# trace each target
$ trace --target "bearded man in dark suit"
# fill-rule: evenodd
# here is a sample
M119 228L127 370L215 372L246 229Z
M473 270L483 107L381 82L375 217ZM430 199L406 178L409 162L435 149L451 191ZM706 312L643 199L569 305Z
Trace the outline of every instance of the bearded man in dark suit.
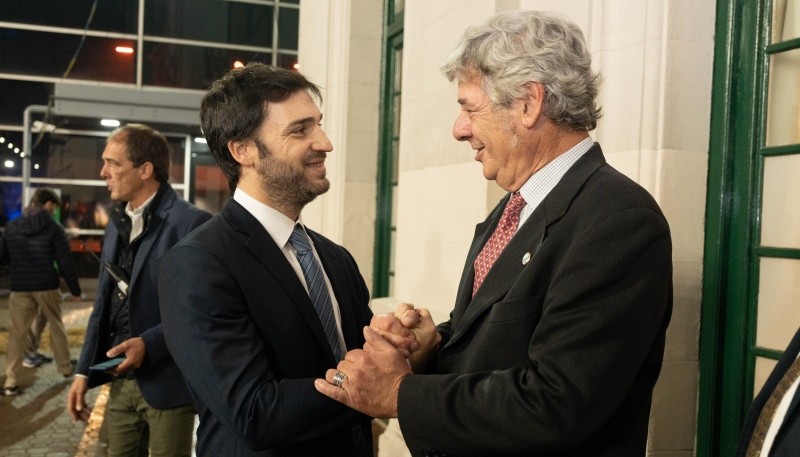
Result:
M235 193L222 212L171 250L162 262L160 292L166 341L172 355L186 379L200 415L197 450L199 456L372 456L370 418L319 394L313 387L314 379L339 360L346 350L363 346L362 328L370 322L369 292L350 253L304 225L300 214L304 206L329 188L324 161L333 148L321 125L322 115L312 97L321 98L318 88L298 73L253 62L242 69L233 70L214 83L201 104L201 124L210 149Z

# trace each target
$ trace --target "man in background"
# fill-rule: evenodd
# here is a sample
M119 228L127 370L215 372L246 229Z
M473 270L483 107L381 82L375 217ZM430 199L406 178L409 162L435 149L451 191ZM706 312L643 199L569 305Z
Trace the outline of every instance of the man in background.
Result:
M87 389L111 381L110 395L105 416L108 433L109 455L138 457L141 445L149 450L150 456L178 457L191 455L193 425L195 412L185 382L167 349L161 324L160 305L157 292L158 267L164 253L190 232L210 218L209 214L180 199L168 182L170 161L168 142L162 134L143 124L130 124L112 131L102 154L103 165L100 175L106 182L114 204L104 238L97 296L88 324L85 339L73 384L68 394L67 409L73 420L87 420L89 411L84 399ZM91 366L117 357L125 357L120 364L105 371L91 370Z
M459 112L452 133L458 141L468 142L487 179L493 180L509 193L476 229L450 319L435 328L428 313L403 306L395 314L416 332L420 348L411 354L409 365L379 331L394 333L401 320L375 319L378 332L367 327L365 349L352 352L315 385L322 392L374 417L397 417L404 439L413 455L495 456L520 455L603 457L640 457L645 455L652 390L660 372L672 302L671 242L668 224L655 201L645 190L606 163L600 147L589 135L601 113L595 102L600 77L591 70L591 60L582 32L574 23L554 14L514 11L500 14L468 30L442 69L447 78L458 83Z
M60 199L52 190L41 188L35 191L28 206L21 217L7 224L4 235L0 240L0 262L10 264L11 292L9 298L10 328L5 380L3 394L9 396L19 394L18 379L33 321L40 312L50 325L51 345L58 372L67 377L73 373L65 329L62 322L61 295L59 288L59 275L63 276L75 301L80 299L81 291L64 228L53 219L53 215L60 204Z

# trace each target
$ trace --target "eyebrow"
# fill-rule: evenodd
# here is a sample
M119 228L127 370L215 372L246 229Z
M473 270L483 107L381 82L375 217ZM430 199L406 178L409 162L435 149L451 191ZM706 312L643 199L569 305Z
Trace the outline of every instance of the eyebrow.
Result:
M285 129L285 132L288 132L292 130L297 127L304 126L311 124L316 124L322 121L323 116L321 113L318 121L313 117L308 117L296 120L289 123Z

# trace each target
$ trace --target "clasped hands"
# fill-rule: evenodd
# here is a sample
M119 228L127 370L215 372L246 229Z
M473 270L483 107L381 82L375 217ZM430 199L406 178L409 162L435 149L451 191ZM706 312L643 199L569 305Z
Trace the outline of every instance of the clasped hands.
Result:
M373 317L369 326L364 328L365 343L363 349L350 350L336 368L327 371L324 379L316 379L314 385L319 392L356 410L373 417L382 418L397 417L397 401L400 384L404 378L413 372L419 372L439 345L441 338L427 309L415 309L413 305L402 303L397 308L394 314L378 314ZM343 372L346 376L340 388L332 382L337 371Z

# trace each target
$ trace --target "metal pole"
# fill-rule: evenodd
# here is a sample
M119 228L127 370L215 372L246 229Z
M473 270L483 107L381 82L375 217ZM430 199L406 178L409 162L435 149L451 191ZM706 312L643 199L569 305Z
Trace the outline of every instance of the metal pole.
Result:
M25 207L30 199L31 164L32 154L32 137L31 133L32 119L32 112L45 113L48 107L45 105L30 105L24 110L23 119L23 149L24 157L22 157L22 198L21 207ZM45 129L44 124L41 129Z

